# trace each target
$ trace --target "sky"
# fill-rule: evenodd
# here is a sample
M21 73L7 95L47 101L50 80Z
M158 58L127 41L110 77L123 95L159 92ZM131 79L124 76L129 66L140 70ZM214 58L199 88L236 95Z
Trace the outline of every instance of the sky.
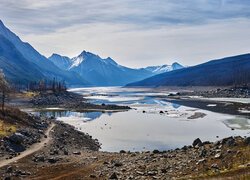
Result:
M210 60L250 52L250 0L104 0L0 0L0 18L8 28L14 32L24 41L28 42L42 54L48 57L53 53L71 57L77 56L84 50L92 52L104 58L111 57L120 64L131 67L141 67L152 65L170 64L176 61L184 65L195 65Z

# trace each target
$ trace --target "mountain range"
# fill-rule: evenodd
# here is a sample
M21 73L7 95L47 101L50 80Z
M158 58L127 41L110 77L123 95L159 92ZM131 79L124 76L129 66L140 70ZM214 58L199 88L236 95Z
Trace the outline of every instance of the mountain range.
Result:
M130 68L117 64L114 60L109 57L104 59L92 53L84 51L79 55L73 58L62 56L55 54L48 58L42 55L28 43L23 41L14 33L5 26L0 19L0 67L4 72L8 80L14 83L23 84L33 81L38 81L42 79L46 79L50 80L54 78L65 81L69 85L73 85L84 86L88 85L97 86L112 86L123 85L144 79L163 72L170 71L184 67L177 63L171 65L155 66L137 69Z
M26 84L32 81L38 81L42 79L51 80L55 78L58 80L64 80L67 85L82 86L122 86L126 85L127 87L136 86L149 86L153 87L164 86L225 86L241 84L250 84L250 54L245 54L214 60L194 66L184 68L183 66L176 62L171 65L152 66L141 68L130 68L119 64L111 58L103 58L91 52L83 51L78 55L72 58L55 54L47 58L34 49L29 43L23 41L5 26L0 19L0 67L5 73L7 80L16 84Z
M128 84L127 86L148 86L152 87L165 86L226 86L239 85L250 84L250 54L242 54L244 55L233 56L207 62L199 65L181 69L174 71L164 73L136 82Z
M86 51L84 51L76 57L70 58L66 56L62 56L57 54L54 54L48 58L52 62L59 68L63 70L66 70L70 72L74 72L78 74L83 78L88 80L92 85L99 86L122 86L132 82L144 79L160 73L166 72L182 68L184 67L176 62L171 65L154 66L143 68L136 69L130 68L120 65L111 58L109 57L104 59L97 55Z
M44 56L37 51L28 43L24 42L16 35L12 32L5 26L0 19L0 36L1 40L0 47L0 69L2 69L6 75L7 79L15 83L26 83L32 81L37 81L43 79L51 79L55 78L59 80L65 80L67 84L76 84L83 85L88 84L87 81L82 78L77 74L73 72L70 72L62 70L56 66Z

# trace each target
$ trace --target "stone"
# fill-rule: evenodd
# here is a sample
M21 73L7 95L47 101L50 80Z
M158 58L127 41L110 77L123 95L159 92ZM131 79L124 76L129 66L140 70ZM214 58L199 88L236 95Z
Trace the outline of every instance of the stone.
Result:
M115 167L119 167L123 165L121 162L115 162L114 165Z
M154 176L158 173L155 171L149 171L148 170L147 175L152 176Z
M198 138L194 140L192 144L194 146L192 147L200 146L198 147L202 146L202 141Z
M215 163L211 165L211 168L215 169L219 169L218 164Z
M203 158L203 159L198 160L198 162L196 164L198 165L205 162L207 160Z
M227 146L231 147L236 145L235 139L231 138L227 140L226 143Z
M81 152L80 151L76 151L72 153L75 155L81 155Z
M120 153L126 153L126 151L125 150L121 150Z
M13 135L9 136L9 138L8 139L12 142L16 144L20 144L25 140L25 136L19 133L14 133Z
M153 150L153 153L156 154L160 153L160 151L158 150Z
M144 173L140 171L136 171L137 174L142 176L143 174L144 176Z
M250 145L250 137L246 137L248 138L245 138L244 142L246 145Z
M88 177L93 178L97 178L96 175L92 174Z
M217 159L221 158L222 157L221 153L217 153L214 157Z
M57 159L58 158L52 157L48 159L48 162L53 164L54 163L55 163L59 160Z
M12 166L8 166L6 170L6 173L12 173L13 171L13 170Z
M115 171L113 174L112 172L112 175L108 178L111 179L118 179L118 177Z

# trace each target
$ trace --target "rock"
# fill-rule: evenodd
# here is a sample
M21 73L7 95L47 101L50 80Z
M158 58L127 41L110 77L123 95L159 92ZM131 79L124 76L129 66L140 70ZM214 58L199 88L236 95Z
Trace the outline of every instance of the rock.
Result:
M118 179L118 177L115 171L109 178L110 179Z
M214 157L214 158L218 159L222 157L221 153L217 153Z
M219 169L218 165L215 163L211 165L211 168L215 169Z
M198 162L196 164L198 165L205 162L207 160L203 158L203 159L198 160Z
M33 159L34 162L44 162L45 161L45 157L42 155L38 155L40 156L35 156Z
M202 149L200 153L199 157L205 157L207 153L207 150L206 149Z
M183 146L181 149L185 151L188 150L188 146Z
M52 157L48 159L48 162L51 163L55 163L59 160L57 158L53 157Z
M159 154L161 152L158 150L153 150L154 155L155 154Z
M227 140L225 144L230 147L237 145L236 144L235 139L233 138L231 138Z
M88 177L93 178L97 178L97 176L93 174L92 174Z
M126 153L126 151L125 150L121 150L120 153Z
M25 140L25 136L19 133L14 133L14 134L8 137L8 139L12 142L16 144L20 144Z
M152 176L154 176L158 173L155 171L149 171L148 170L147 175Z
M115 167L119 167L123 165L121 162L115 162L114 165Z
M69 155L69 154L68 150L64 150L64 155Z
M80 151L76 151L72 153L75 155L81 155L81 152Z
M136 171L137 174L142 176L143 174L144 176L144 173L140 171Z
M250 137L246 137L248 138L245 138L244 142L246 145L250 145Z
M12 177L8 176L3 179L5 180L11 180L11 178Z
M6 170L6 173L12 173L13 171L13 170L12 166L8 166Z
M202 141L198 138L194 140L192 144L194 146L192 147L200 146L198 147L202 146Z

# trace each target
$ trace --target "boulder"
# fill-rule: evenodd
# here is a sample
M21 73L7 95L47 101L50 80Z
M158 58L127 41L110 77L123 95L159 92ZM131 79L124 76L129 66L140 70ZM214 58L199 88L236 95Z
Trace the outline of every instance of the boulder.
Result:
M112 175L108 178L111 179L118 179L118 177L115 171L113 174L112 172Z
M248 138L245 138L244 142L246 145L250 145L250 137L246 137Z
M8 137L9 141L13 142L11 143L19 144L23 143L24 139L25 141L25 136L20 133L16 133L12 134L12 135Z
M194 146L192 147L200 146L198 147L202 146L202 141L198 138L194 140L192 144Z

